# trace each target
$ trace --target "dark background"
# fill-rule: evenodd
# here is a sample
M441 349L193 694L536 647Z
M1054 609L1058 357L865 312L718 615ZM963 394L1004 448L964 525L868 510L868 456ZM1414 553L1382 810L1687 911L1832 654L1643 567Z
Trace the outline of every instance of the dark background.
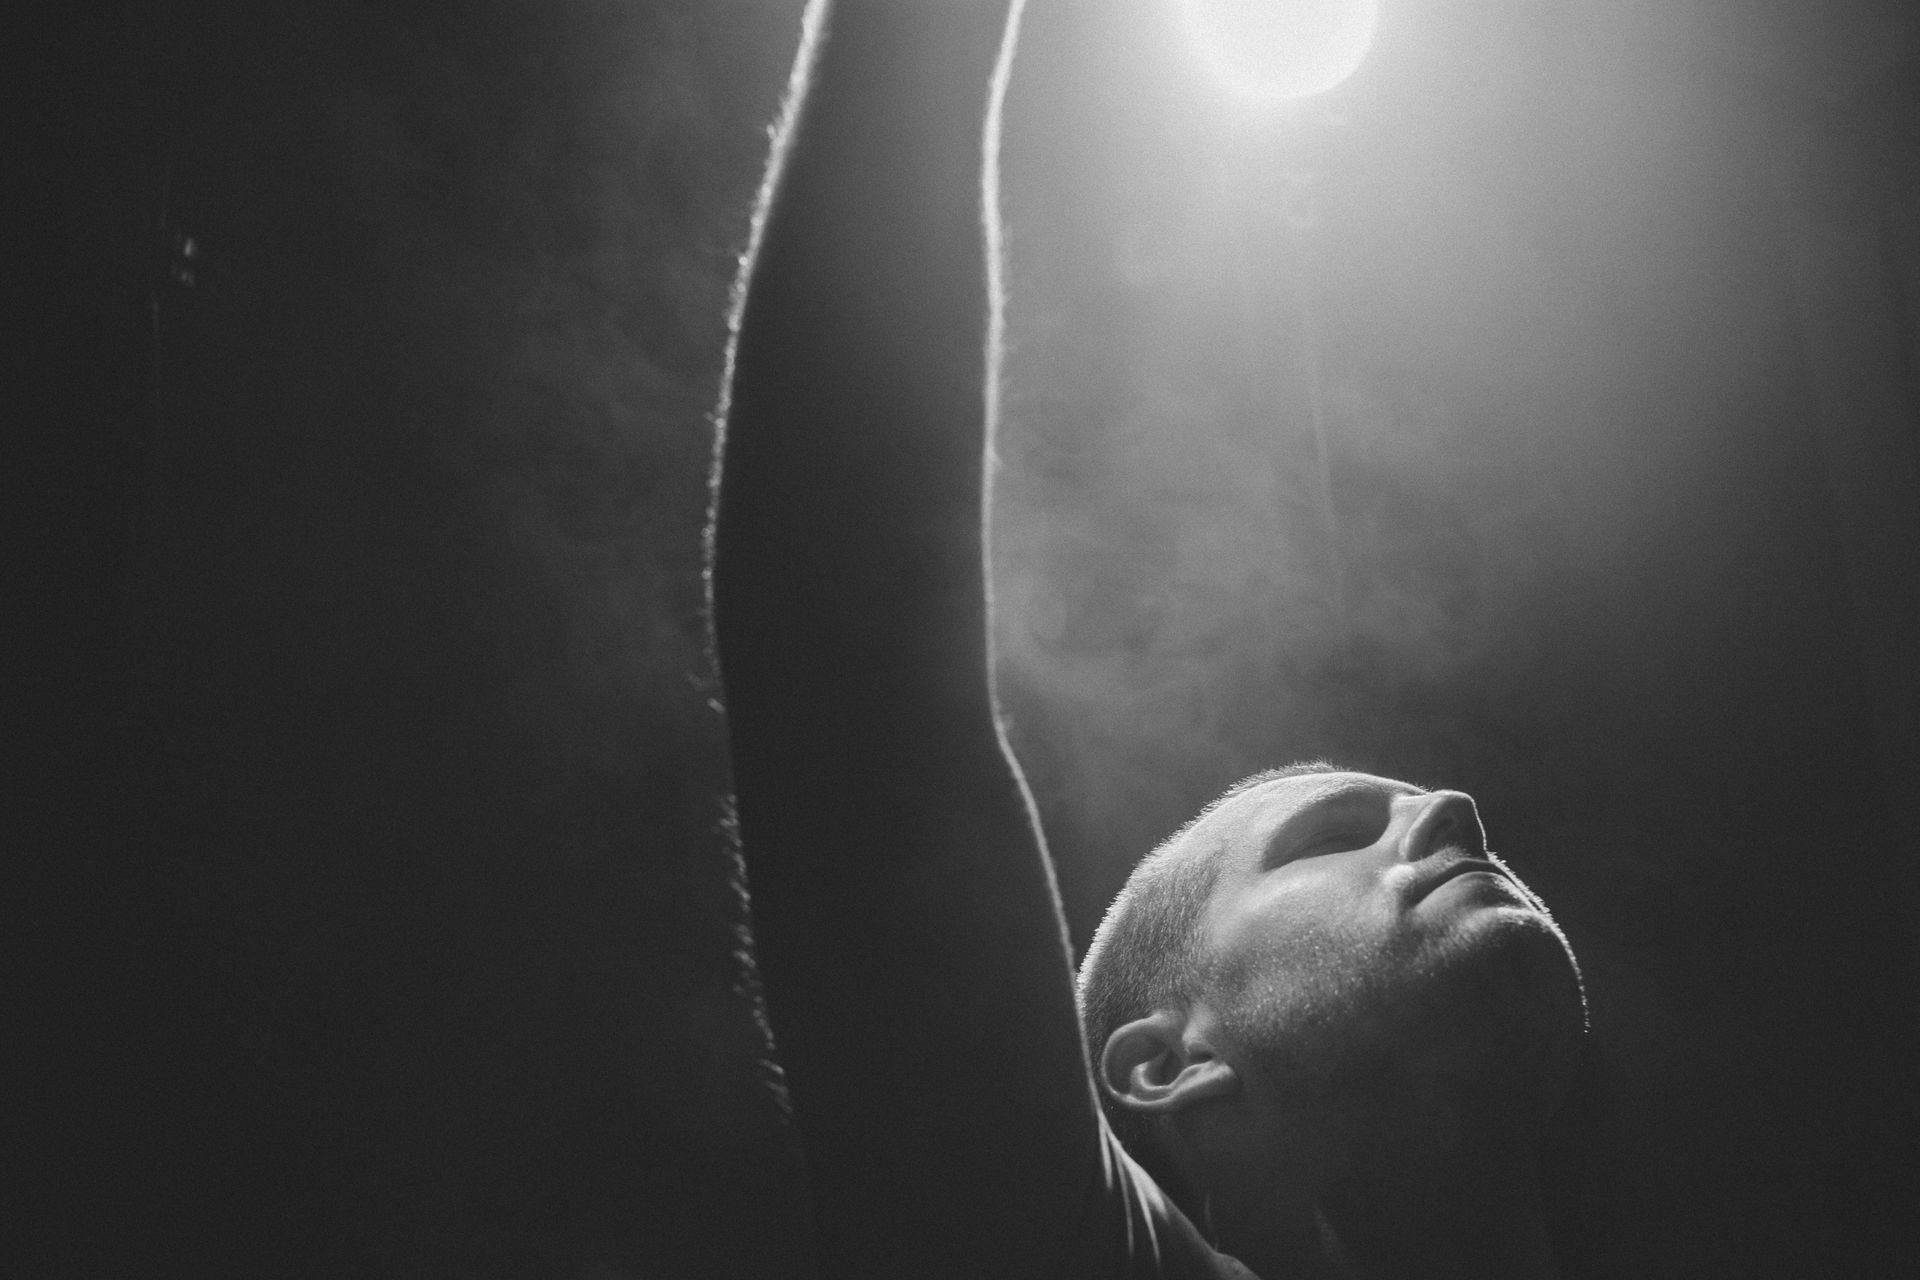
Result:
M784 1276L805 1270L800 1162L761 1064L737 875L721 834L725 739L702 639L699 539L728 288L798 22L793 2L179 5L46 24L15 87L27 162L8 194L15 331L7 442L12 834L16 1186L5 1215L19 1274ZM1035 0L1008 111L1013 353L994 542L1005 703L1052 840L1077 943L1136 857L1236 776L1306 754L1475 792L1494 842L1555 905L1589 973L1595 1062L1557 1157L1555 1217L1569 1277L1891 1275L1912 1271L1916 746L1915 280L1920 280L1920 47L1900 5L1799 0L1389 0L1374 54L1347 87L1301 111L1236 105L1197 75L1159 5Z

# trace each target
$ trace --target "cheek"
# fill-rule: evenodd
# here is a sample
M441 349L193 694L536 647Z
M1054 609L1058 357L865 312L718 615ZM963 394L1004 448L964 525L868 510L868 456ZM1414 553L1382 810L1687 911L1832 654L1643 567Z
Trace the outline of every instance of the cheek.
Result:
M1400 926L1399 898L1383 880L1392 873L1362 864L1330 862L1326 866L1303 869L1301 874L1277 876L1250 905L1249 920L1254 936L1269 940L1296 940L1319 951L1331 946L1346 950L1379 946Z
M1391 896L1377 891L1377 879L1371 875L1319 875L1273 886L1249 903L1229 929L1215 932L1214 975L1225 992L1256 1001L1265 1008L1325 1000L1333 990L1400 964L1408 938Z
M1325 920L1314 920L1283 937L1269 939L1240 953L1238 981L1221 984L1219 1010L1224 1031L1243 1053L1242 1067L1292 1083L1339 1073L1358 1046L1390 1037L1391 1011L1402 1003L1394 994L1408 965L1374 932L1333 927Z

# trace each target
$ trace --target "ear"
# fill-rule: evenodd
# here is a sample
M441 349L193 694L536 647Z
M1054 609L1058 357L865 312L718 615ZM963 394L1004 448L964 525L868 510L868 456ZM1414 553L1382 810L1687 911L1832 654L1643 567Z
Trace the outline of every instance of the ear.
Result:
M1196 1031L1187 1017L1172 1010L1163 1010L1116 1028L1104 1046L1098 1071L1101 1088L1122 1106L1141 1113L1169 1114L1206 1099L1228 1096L1240 1087L1236 1070Z

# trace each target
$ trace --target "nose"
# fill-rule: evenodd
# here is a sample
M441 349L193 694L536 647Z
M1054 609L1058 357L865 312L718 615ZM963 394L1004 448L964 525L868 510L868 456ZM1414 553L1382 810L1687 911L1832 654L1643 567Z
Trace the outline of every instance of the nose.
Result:
M1402 861L1414 862L1443 849L1457 848L1470 857L1482 858L1486 851L1485 835L1473 801L1466 793L1454 791L1437 791L1406 798L1405 803L1418 806L1418 810L1406 829L1401 841L1400 856Z

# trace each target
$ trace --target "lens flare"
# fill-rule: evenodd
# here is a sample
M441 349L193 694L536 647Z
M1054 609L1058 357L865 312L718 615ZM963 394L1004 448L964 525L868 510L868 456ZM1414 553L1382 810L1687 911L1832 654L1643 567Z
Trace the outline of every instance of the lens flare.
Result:
M1311 97L1336 87L1354 73L1372 45L1378 18L1377 0L1176 0L1181 23L1192 50L1209 71L1234 95L1256 102L1281 102Z

